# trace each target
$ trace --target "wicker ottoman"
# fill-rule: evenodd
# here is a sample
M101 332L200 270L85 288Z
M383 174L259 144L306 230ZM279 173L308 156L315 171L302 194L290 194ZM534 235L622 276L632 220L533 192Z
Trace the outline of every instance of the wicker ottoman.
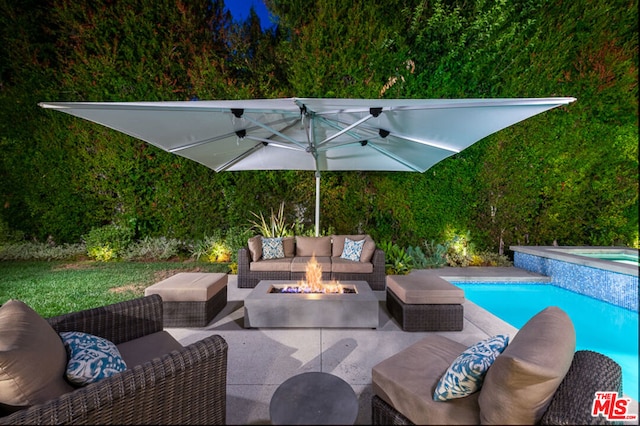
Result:
M390 275L386 277L387 283L386 306L391 316L397 321L404 331L459 331L463 329L463 308L462 304L465 300L464 291L456 286L441 278L430 274L411 274L405 275Z
M159 282L145 289L145 295L158 294L163 298L163 319L165 327L205 327L227 304L227 273L207 273L183 272Z

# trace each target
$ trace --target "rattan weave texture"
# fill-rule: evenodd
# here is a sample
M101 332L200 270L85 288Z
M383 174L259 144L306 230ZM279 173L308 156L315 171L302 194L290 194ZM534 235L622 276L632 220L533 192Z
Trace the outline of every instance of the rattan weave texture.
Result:
M391 316L397 321L404 331L459 331L463 329L464 317L464 310L462 304L406 304L400 300L396 294L391 289L387 288L386 299L386 303L387 309Z
M163 302L163 307L164 313L163 315L165 327L206 327L211 321L227 304L227 297L228 291L225 285L218 293L206 301Z

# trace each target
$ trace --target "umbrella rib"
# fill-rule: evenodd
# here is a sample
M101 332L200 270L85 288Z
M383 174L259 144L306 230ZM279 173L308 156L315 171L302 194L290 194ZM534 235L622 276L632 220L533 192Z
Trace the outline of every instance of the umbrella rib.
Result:
M432 142L421 139L408 136L396 133L392 133L393 137L429 146L447 151L454 153L459 153L461 150L457 148L453 148L449 146L440 143Z
M243 118L270 132L274 133L275 135L279 136L288 141L305 149L305 146L300 144L300 142L271 127L268 125L260 122L250 117L243 117ZM295 124L298 120L297 118L291 125Z
M267 144L270 146L280 148L293 150L298 151L302 151L301 147L287 145L278 142L271 139L262 138L248 135L243 138L247 139L262 142L263 144Z
M380 147L373 143L370 142L366 145L395 161L409 168L414 171L419 172L423 172L423 170L415 165L405 160L400 158L387 150Z
M323 145L338 137L343 134L348 132L373 117L372 113L368 115L353 123L345 128L342 129L336 133L326 138L315 146L319 147ZM323 121L327 122L329 121L323 118Z
M228 161L222 165L214 169L217 172L224 171L243 159L252 154L256 151L264 147L265 143L260 141L259 143L250 148L234 158Z

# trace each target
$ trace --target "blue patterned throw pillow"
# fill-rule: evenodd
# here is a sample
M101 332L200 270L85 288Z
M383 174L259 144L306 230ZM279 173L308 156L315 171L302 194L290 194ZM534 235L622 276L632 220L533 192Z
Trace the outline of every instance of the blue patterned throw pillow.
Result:
M73 385L83 386L92 383L126 370L127 366L115 344L104 338L86 333L78 332L61 332L60 335L62 339L68 355L68 361L66 371L66 377Z
M277 237L275 238L262 238L262 253L263 259L276 259L285 257L284 252L284 248L282 238Z
M487 371L495 360L504 350L507 346L509 341L509 336L505 335L497 335L481 341L470 347L457 357L442 377L436 387L433 397L434 401L446 401L452 399L465 397L479 390L482 384Z
M345 237L344 248L342 253L340 257L344 259L355 261L359 261L365 241L364 239L359 241L354 241L350 239Z

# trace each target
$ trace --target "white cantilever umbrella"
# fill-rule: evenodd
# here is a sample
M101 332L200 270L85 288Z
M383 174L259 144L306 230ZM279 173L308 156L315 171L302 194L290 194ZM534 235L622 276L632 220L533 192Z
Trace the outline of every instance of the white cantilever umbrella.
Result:
M319 232L320 172L358 170L423 172L437 163L495 132L550 109L573 102L575 97L551 98L473 99L426 100L422 99L353 99L295 98L244 100L153 102L43 102L41 107L54 109L95 122L142 140L164 150L196 161L216 171L261 170L312 170L316 172L316 236Z

